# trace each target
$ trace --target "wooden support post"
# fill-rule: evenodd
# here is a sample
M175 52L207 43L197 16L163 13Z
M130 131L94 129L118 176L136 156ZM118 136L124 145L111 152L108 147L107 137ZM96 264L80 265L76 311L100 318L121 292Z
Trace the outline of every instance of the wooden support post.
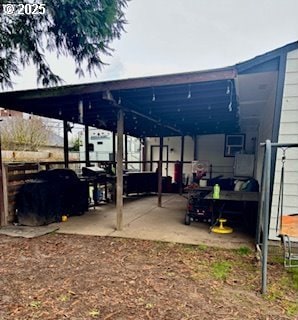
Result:
M181 136L181 152L180 156L181 168L181 178L179 186L179 194L182 195L183 191L183 184L182 180L183 174L183 167L184 157L184 153L185 137L183 136Z
M85 162L87 167L90 166L90 162L89 145L89 129L88 125L85 125Z
M128 167L128 162L127 164L128 158L128 137L129 136L125 135L125 168L127 171Z
M1 144L1 135L0 138L0 226L4 226L6 222L6 217L4 203L4 198L8 196L6 195L4 195L4 183L6 183L4 180L3 174L4 170L4 166L2 164Z
M112 149L113 155L112 155L113 157L113 162L116 162L116 134L117 133L113 132L113 137L112 137L113 139L112 144L112 148L113 150Z
M158 172L158 207L162 207L162 170L163 152L163 137L161 135L160 139L159 152Z
M3 186L3 197L4 215L3 219L1 222L4 226L8 224L9 214L9 201L8 196L9 198L8 189L8 166L2 163L2 168Z
M121 230L123 229L123 141L124 123L124 119L123 110L119 109L118 113L117 124L117 158L116 173L117 181L116 179L117 187L116 198L117 220L116 229L120 231Z
M147 143L146 138L143 138L142 141L142 161L143 161L142 165L142 169L143 173L145 170L146 172L147 164L145 161L147 161Z
M65 168L68 168L69 166L69 155L68 148L69 150L68 141L68 122L65 120L63 120L63 129L64 147L64 162Z
M194 147L194 151L193 160L197 160L197 137L195 134L193 137Z

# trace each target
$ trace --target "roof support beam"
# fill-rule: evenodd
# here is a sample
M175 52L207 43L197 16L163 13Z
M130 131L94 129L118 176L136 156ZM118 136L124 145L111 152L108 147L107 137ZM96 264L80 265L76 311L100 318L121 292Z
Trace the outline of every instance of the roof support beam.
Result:
M113 97L112 93L109 91L105 91L102 98L110 102L113 106L117 108L121 108L125 112L134 114L143 118L151 121L157 124L162 127L169 129L181 135L181 131L171 126L163 124L157 119L151 117L134 110L134 109L124 107L118 104Z

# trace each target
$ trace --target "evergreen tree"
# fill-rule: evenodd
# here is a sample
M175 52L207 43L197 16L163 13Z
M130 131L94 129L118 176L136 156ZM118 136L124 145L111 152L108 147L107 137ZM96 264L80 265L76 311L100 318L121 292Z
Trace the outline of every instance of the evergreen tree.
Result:
M0 84L2 88L12 87L11 76L20 74L20 68L32 63L37 67L37 81L44 86L57 85L62 80L58 75L53 73L45 58L46 51L55 52L58 56L71 56L75 62L75 72L81 76L87 71L91 73L101 68L104 63L102 59L102 55L110 55L112 51L110 44L113 39L119 38L126 22L124 12L128 0L64 0L22 1L6 1L0 0Z

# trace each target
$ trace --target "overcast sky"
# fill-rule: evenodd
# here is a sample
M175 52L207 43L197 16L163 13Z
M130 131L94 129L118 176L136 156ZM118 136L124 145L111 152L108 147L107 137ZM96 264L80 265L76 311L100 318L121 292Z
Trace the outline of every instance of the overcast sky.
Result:
M112 45L115 50L113 56L103 59L110 64L94 77L78 78L74 73L74 65L69 59L63 58L57 60L56 56L49 57L48 61L55 72L62 76L66 84L119 79L151 75L210 69L232 65L279 47L298 40L298 0L131 0L126 11L128 23L125 34ZM21 77L14 79L16 83L14 90L36 88L36 71L30 66L24 70Z

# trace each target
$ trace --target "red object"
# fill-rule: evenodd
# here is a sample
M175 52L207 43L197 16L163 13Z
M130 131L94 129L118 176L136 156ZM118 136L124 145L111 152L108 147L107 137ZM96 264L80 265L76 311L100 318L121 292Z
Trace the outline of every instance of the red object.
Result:
M181 162L177 161L174 166L174 181L177 183L181 183L182 181L182 166Z

